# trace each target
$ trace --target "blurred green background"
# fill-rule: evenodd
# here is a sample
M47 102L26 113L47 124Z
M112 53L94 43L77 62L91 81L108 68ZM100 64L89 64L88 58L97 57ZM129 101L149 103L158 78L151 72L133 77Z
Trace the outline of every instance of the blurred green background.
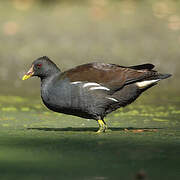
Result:
M139 64L147 62L154 63L161 72L173 73L173 78L163 86L177 90L177 81L180 77L180 1L160 0L161 1L153 0L140 1L132 0L87 0L83 1L61 0L7 0L5 1L0 1L0 82L1 84L0 93L21 95L34 94L38 95L39 84L39 80L23 82L21 80L22 75L28 70L33 60L41 56L45 55L49 57L58 64L61 69L65 70L80 64L95 61L114 63L122 65L130 65Z
M75 179L80 180L141 180L149 179L180 180L179 164L180 160L179 154L180 150L180 85L179 81L180 75L180 1L169 0L71 0L0 0L0 179L37 180ZM98 128L96 121L55 113L46 109L40 98L40 82L37 77L26 81L21 80L24 73L30 68L32 61L39 57L45 55L52 59L63 71L80 64L95 61L120 64L125 66L146 63L152 63L156 65L156 69L163 73L173 73L172 77L163 81L143 94L136 102L107 116L106 121L111 131L98 135L94 133Z

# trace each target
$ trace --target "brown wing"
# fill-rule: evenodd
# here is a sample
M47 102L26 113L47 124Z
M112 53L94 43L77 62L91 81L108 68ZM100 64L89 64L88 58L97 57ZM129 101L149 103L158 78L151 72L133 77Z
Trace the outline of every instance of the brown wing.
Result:
M63 73L63 76L69 78L71 82L79 81L90 82L95 82L103 85L112 89L120 88L125 85L131 83L145 79L150 77L157 73L156 71L151 70L154 66L150 64L139 65L139 66L126 67L113 64L108 64L96 62L92 63L91 63L78 66Z

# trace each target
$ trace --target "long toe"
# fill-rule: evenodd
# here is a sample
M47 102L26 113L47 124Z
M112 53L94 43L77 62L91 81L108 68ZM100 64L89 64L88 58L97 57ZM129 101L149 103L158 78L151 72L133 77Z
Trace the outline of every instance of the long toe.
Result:
M107 130L106 129L105 127L100 127L96 133L103 133Z

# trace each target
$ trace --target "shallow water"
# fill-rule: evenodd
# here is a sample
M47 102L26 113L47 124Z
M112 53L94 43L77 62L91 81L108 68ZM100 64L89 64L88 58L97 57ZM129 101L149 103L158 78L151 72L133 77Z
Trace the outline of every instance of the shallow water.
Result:
M106 119L109 129L107 133L103 134L96 134L95 132L98 128L97 123L92 120L87 120L80 118L51 112L42 105L40 98L26 98L18 96L0 96L0 133L0 159L1 179L83 179L87 180L94 179L133 179L138 172L142 172L150 179L179 179L180 175L178 165L180 161L179 155L180 145L180 101L176 97L167 103L167 99L158 103L152 97L150 101L146 94L135 103L117 111L109 115Z

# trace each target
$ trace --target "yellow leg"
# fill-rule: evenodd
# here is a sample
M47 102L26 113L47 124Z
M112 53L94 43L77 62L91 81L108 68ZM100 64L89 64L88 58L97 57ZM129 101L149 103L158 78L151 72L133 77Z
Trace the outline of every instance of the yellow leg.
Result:
M103 120L98 120L99 127L99 131L98 129L97 133L105 132L105 131L107 128L107 126Z

